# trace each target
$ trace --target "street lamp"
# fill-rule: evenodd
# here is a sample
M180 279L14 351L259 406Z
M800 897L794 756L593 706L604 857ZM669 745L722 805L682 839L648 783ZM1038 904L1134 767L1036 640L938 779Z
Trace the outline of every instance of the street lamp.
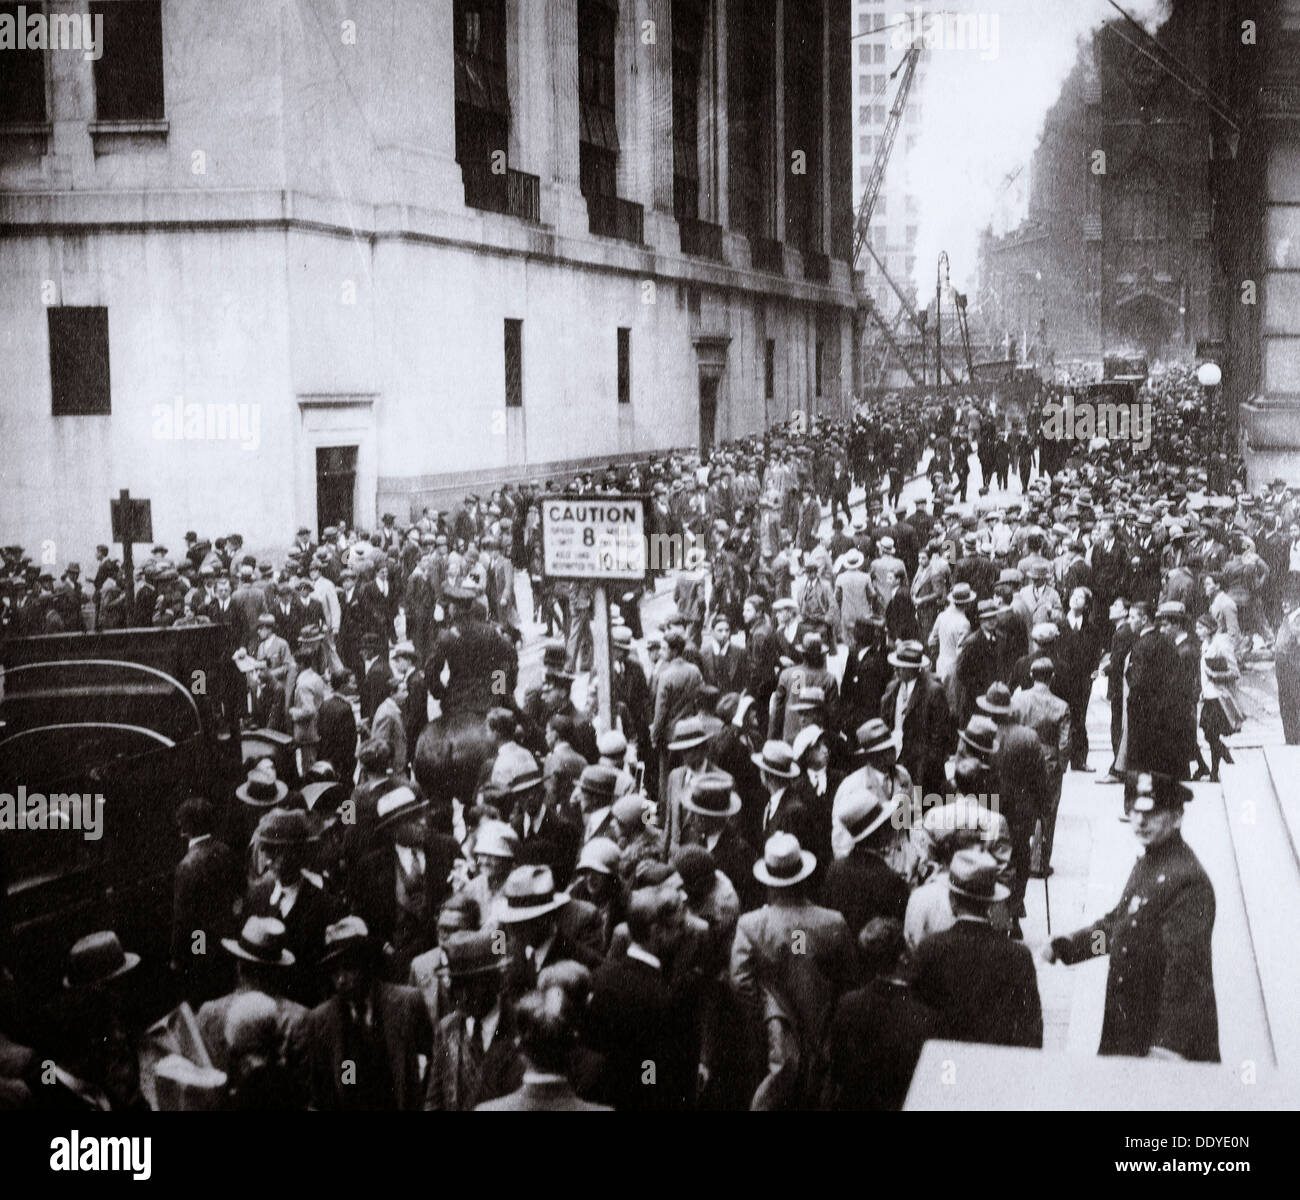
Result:
M1220 452L1224 452L1228 441L1225 416L1221 411L1219 386L1222 380L1222 372L1219 365L1210 360L1199 365L1196 374L1198 382L1206 391L1205 411L1211 423L1215 445Z

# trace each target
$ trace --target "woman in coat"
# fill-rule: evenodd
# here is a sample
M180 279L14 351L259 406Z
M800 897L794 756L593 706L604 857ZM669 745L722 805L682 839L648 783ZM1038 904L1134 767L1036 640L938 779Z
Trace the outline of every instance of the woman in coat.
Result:
M1240 676L1235 647L1229 634L1216 630L1213 618L1206 614L1197 621L1197 631L1202 641L1201 674L1202 700L1200 726L1206 737L1211 752L1211 763L1208 780L1218 783L1220 760L1230 764L1235 760L1221 739L1240 730L1242 722L1241 708L1236 686ZM1202 767L1193 778L1200 780L1206 776Z

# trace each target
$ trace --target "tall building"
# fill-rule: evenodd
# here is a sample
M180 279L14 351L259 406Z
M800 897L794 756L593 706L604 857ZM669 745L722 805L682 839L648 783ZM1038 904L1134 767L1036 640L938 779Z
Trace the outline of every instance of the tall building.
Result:
M854 0L856 18L853 43L853 201L856 212L884 137L888 115L898 93L902 72L890 78L904 60L909 15L899 11L903 6L888 0ZM906 294L912 294L919 215L917 200L910 187L907 162L919 134L924 80L928 73L929 55L921 56L869 226L869 240L890 275ZM865 249L856 267L863 272L863 287L880 311L892 320L900 308L900 300Z
M1100 360L1105 353L1137 352L1155 358L1191 360L1218 320L1212 309L1222 293L1211 241L1210 164L1214 137L1221 134L1210 112L1148 53L1140 37L1120 19L1106 23L1089 39L1045 120L1043 134L1031 161L1028 218L1007 236L982 239L980 306L991 326L1039 361ZM1212 33L1212 8L1191 3L1180 5L1155 34L1161 46L1180 59L1195 58Z
M4 50L0 77L0 333L5 373L0 432L8 457L0 492L7 536L28 545L56 543L59 562L110 540L109 501L122 487L151 500L154 534L172 544L184 528L242 533L249 547L281 545L299 523L373 525L386 509L403 516L509 479L534 478L666 448L703 448L802 412L842 413L852 390L850 0L372 0L349 8L327 0L71 0L53 13L27 3L62 46ZM103 22L99 55L71 47L65 14ZM20 17L20 5L1 3L0 30Z

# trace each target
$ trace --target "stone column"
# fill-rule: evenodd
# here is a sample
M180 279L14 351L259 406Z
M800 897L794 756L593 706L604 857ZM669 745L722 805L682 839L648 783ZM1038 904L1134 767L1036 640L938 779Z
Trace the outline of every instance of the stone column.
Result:
M785 188L788 166L785 147L785 117L784 72L785 62L784 39L784 0L774 0L773 10L774 16L773 26L774 48L773 58L774 70L773 88L774 102L774 227L773 236L777 241L785 242Z
M710 6L709 51L710 82L709 87L709 109L711 124L708 141L710 158L708 179L712 197L708 218L726 229L729 225L729 149L728 88L728 43L727 38L728 0L714 0Z
M530 87L530 96L537 95L544 101L539 111L549 113L549 133L547 161L540 171L542 196L542 219L568 236L587 236L587 208L579 186L579 124L577 14L577 0L545 0L543 60L538 66L538 80Z

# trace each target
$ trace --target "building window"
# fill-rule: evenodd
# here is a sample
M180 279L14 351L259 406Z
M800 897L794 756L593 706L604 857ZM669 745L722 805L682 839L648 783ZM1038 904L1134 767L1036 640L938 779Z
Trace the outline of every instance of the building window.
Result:
M631 404L631 375L630 346L631 328L618 327L617 335L618 404Z
M161 0L115 0L90 4L90 12L97 25L102 18L102 56L94 64L97 118L102 121L126 121L159 120L165 116Z
M874 53L873 58L875 64L883 64L886 60L886 46L882 43L876 43L873 48Z
M619 147L616 124L615 79L615 34L617 14L617 0L579 0L577 12L579 73L580 161L580 185L583 195L613 198L616 194L616 166Z
M823 395L823 375L825 342L819 338L815 344L815 395L819 397Z
M886 22L884 13L877 13L872 15L872 31L875 32L882 30Z
M505 394L506 407L522 407L522 320L506 318L504 322Z
M673 107L672 116L674 163L674 207L676 220L695 220L699 218L699 80L704 28L704 23L698 0L674 0L672 11L673 56L672 63Z
M765 345L764 381L765 397L770 400L774 398L775 392L775 350L776 344L774 339L767 339Z
M860 184L865 185L869 182L871 171L871 166L864 164L860 169Z
M859 124L869 124L871 121L871 116L872 110L870 105L861 105L859 111Z
M507 81L505 0L454 0L455 132L456 158L467 178L467 188L473 198L490 185L494 155L508 152L510 113ZM501 187L506 186L503 174L495 173Z
M111 411L107 307L49 307L48 315L52 409L53 416L108 415Z
M873 119L876 124L884 124L886 120L886 106L882 104L877 104L873 106Z
M864 44L859 46L859 63L865 66L871 62L871 46Z
M886 208L887 196L882 192L877 197L875 205L875 212L882 215L886 212Z
M47 118L45 87L44 53L39 49L6 49L3 53L4 70L0 72L0 124L45 122ZM4 2L0 7L0 17L11 17L15 23L15 30L20 17L20 5Z
M864 155L871 154L873 141L872 137L868 135L862 135L859 141L860 153Z

